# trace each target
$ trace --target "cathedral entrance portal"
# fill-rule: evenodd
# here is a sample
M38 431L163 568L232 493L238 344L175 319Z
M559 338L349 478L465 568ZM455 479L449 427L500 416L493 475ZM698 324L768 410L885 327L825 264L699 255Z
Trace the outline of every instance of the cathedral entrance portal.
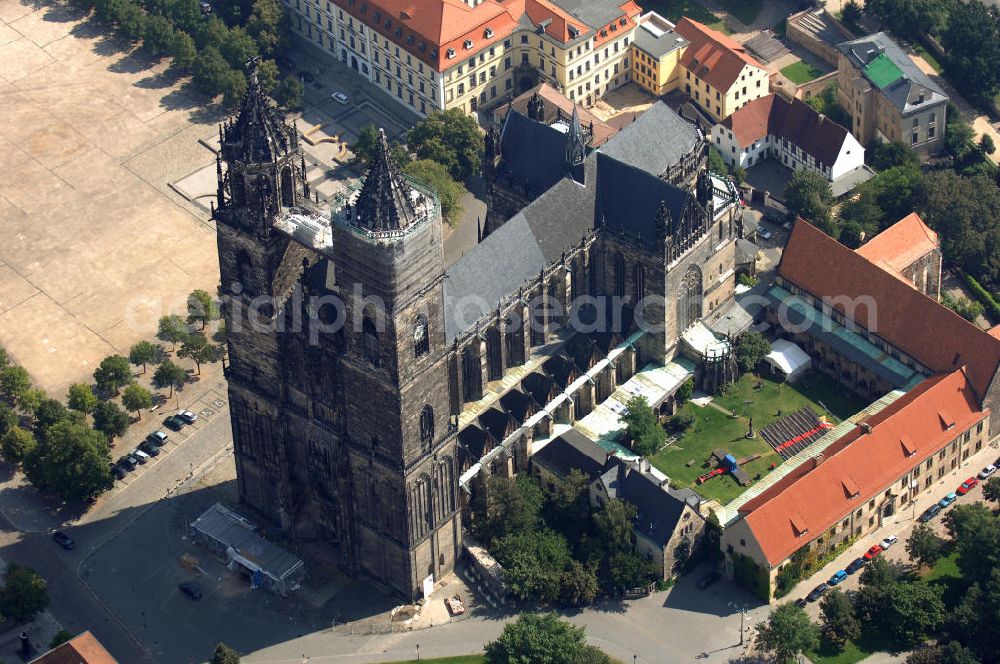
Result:
M520 79L519 84L519 91L522 93L526 92L535 86L532 77L525 76Z

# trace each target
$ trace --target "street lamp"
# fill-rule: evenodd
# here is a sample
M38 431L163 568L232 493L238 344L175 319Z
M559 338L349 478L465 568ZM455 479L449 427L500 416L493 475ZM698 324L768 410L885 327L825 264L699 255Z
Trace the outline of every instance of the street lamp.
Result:
M420 662L419 643L416 643L416 660Z
M728 606L740 612L741 619L740 636L739 646L744 645L745 623L745 618L749 607L745 603L741 606L729 601Z

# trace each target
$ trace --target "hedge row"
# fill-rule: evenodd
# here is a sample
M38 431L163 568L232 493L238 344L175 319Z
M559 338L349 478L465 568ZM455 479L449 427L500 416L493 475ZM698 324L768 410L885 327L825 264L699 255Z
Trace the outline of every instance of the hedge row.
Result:
M1000 323L1000 305L991 293L987 290L972 276L962 271L961 275L977 300L983 305L994 324Z

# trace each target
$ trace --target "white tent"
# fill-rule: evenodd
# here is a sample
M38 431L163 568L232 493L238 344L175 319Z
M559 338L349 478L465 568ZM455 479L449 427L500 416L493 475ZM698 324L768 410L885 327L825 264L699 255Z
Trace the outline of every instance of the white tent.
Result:
M764 358L777 373L784 375L786 380L792 383L811 367L811 358L796 344L788 341L779 339L771 343L771 352Z

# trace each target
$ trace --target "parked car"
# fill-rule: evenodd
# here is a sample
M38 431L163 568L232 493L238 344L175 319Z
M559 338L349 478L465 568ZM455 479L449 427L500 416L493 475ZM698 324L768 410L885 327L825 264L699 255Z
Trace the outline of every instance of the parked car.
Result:
M812 602L816 601L818 599L825 593L829 590L829 585L826 583L821 583L813 589L806 597L807 601Z
M965 495L973 488L977 485L979 481L974 477L970 477L959 486L956 492L959 495Z
M926 510L918 517L918 521L925 523L931 520L936 515L941 512L942 508L939 503L935 503Z
M144 465L149 461L150 457L147 453L137 448L130 452L130 455L136 458L137 462Z
M125 470L130 472L135 470L138 464L138 460L134 457L127 453L118 460L118 464Z
M718 571L712 571L698 580L695 586L702 591L714 583L719 579L721 575Z
M193 600L197 600L201 598L202 594L199 587L193 582L188 581L180 583L178 587L181 592Z
M299 70L297 73L299 78L306 83L312 83L315 79L313 75L309 71L305 70Z
M940 500L938 504L944 509L950 505L957 499L957 495L953 492L949 492L945 497Z
M874 545L863 555L864 559L871 561L881 553L884 549L879 545Z
M331 98L339 103L343 105L347 105L349 101L348 96L342 92L335 92L331 94Z
M800 598L796 600L795 600L794 604L800 608L804 608L807 604L807 600L804 598Z
M864 557L859 557L855 559L845 568L848 574L853 574L862 568L868 561Z
M883 551L888 549L892 546L898 542L898 537L894 535L889 535L882 540L879 545Z
M773 236L771 232L764 228L760 227L757 232L758 236L765 240L771 240Z
M185 423L189 424L193 424L198 419L198 415L191 411L186 409L178 412L176 417L180 417Z
M157 457L160 453L160 448L149 440L145 440L139 445L138 449L152 457Z
M829 579L828 584L830 586L835 586L842 582L848 577L848 573L844 570L839 570Z
M997 470L997 466L993 464L988 465L981 470L977 476L979 480L984 480L988 478L994 474ZM1000 461L1000 459L997 460Z
M75 548L75 544L71 538L61 531L56 531L52 536L54 541L65 550L71 550Z
M182 418L177 415L173 415L168 417L164 420L164 425L170 429L175 431L179 431L185 426L186 422Z
M146 439L147 440L159 447L162 447L168 440L168 435L164 432L158 430L149 434Z
M126 472L120 464L111 463L110 466L110 470L115 478L118 480L122 480L126 476Z

